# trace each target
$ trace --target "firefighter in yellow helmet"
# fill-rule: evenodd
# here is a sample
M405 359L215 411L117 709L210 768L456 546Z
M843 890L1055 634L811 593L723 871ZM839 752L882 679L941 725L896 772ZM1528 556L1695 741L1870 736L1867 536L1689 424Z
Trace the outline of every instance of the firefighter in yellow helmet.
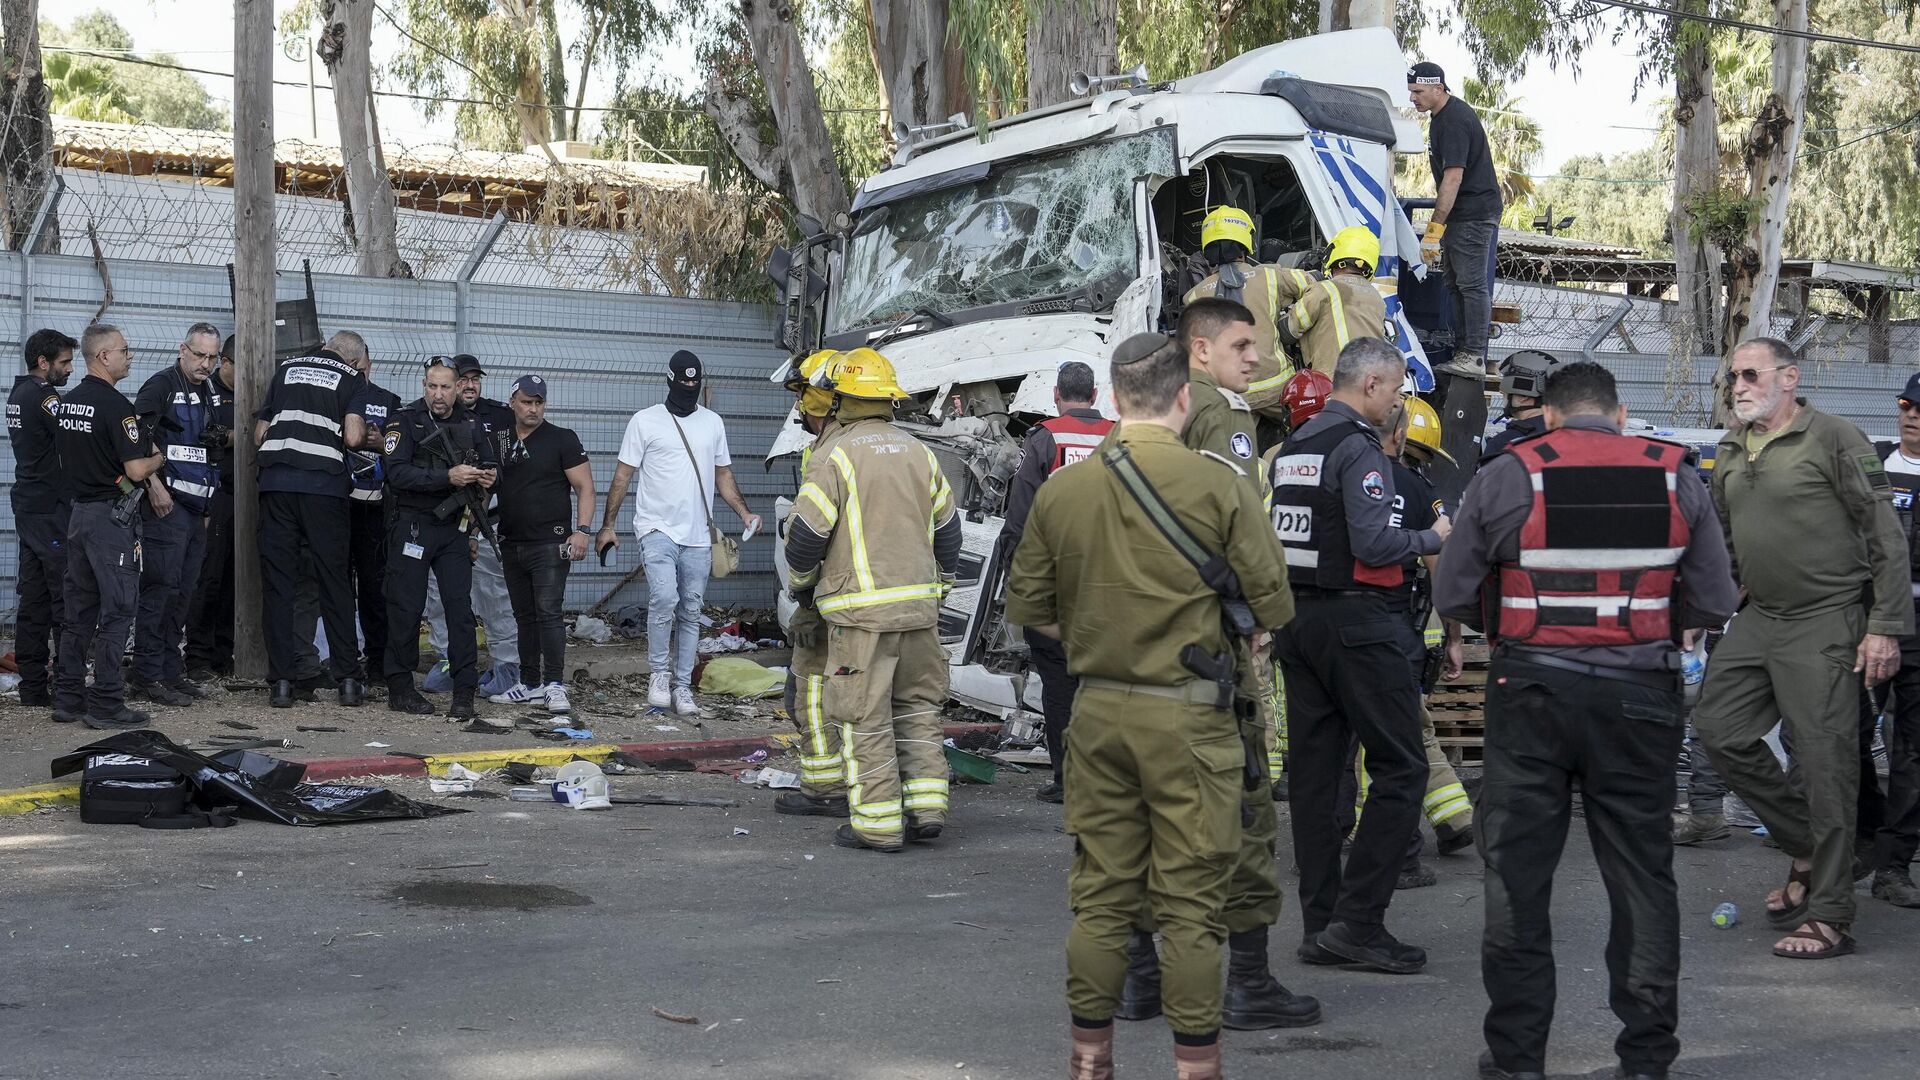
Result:
M800 733L801 785L799 792L783 792L775 801L775 810L782 814L844 817L848 815L843 751L839 726L828 722L824 706L826 654L823 622L816 607L797 607L786 632L792 649L786 692L787 712ZM821 350L790 362L775 378L798 396L796 422L816 438L801 453L801 473L806 473L815 450L828 441L834 427L832 392L811 383L839 353L833 350Z
M1373 337L1394 340L1387 321L1384 298L1371 282L1380 258L1380 240L1363 225L1340 229L1329 246L1324 275L1316 276L1296 270L1282 272L1275 306L1285 308L1278 333L1283 342L1298 349L1305 366L1331 377L1340 351L1354 338Z
M1296 272L1254 262L1254 234L1251 215L1237 208L1222 205L1207 214L1202 223L1201 252L1209 264L1218 268L1187 292L1182 301L1189 304L1206 296L1233 300L1247 306L1255 315L1255 342L1258 359L1244 396L1252 411L1277 424L1284 423L1285 409L1280 400L1280 391L1294 368L1276 339L1276 319L1282 311L1280 282L1283 276Z
M814 447L784 545L794 600L817 611L825 624L826 658L823 706L828 723L839 724L850 821L835 833L837 846L899 852L907 840L929 841L941 834L950 802L940 716L948 690L947 659L936 632L940 605L957 572L962 536L949 485L929 448L891 424L893 402L906 397L889 362L873 349L860 348L833 356L809 382L832 395L830 436Z

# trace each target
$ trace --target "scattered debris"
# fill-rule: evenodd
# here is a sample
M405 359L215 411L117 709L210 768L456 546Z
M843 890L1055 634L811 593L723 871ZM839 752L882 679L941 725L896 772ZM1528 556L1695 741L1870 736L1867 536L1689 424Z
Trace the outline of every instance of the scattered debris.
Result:
M443 794L472 792L476 783L482 778L480 774L457 763L450 763L442 775L429 777L429 785L432 791Z
M611 803L623 805L650 805L678 807L723 808L737 808L740 804L735 800L723 798L644 794L640 795L611 795Z
M972 922L960 920L955 920L955 924L990 932L996 932L994 928Z
M746 756L738 760L751 764L757 764L766 760L769 755L768 751L765 747L755 750Z
M296 731L306 733L342 733L346 730L340 727L321 725L296 725Z
M593 738L595 733L591 730L572 727L561 727L535 732L533 737L551 741L587 741Z
M655 730L670 732L676 732L682 730L675 725L663 724L654 724Z
M737 837L750 835L750 830L744 827L737 826L732 829L732 835Z
M393 744L377 741L371 741L364 745L368 748L388 748Z
M699 1020L696 1016L679 1014L666 1011L656 1006L650 1006L650 1011L657 1017L670 1022L689 1025L698 1024Z
M816 985L837 984L844 982L838 978L824 978L816 980Z
M798 789L800 785L798 773L769 768L746 770L738 774L738 778L741 783L766 787L772 789Z
M607 644L613 639L613 632L605 620L583 614L577 617L570 631L571 636L596 644Z

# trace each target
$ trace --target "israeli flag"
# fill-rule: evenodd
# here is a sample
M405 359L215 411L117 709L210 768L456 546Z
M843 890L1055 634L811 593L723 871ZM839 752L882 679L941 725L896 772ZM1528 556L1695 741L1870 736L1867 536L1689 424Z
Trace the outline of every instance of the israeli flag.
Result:
M1436 386L1433 370L1410 324L1406 319L1397 293L1399 272L1403 264L1420 269L1419 248L1410 222L1391 192L1391 150L1375 144L1355 145L1350 139L1314 133L1307 138L1316 159L1346 205L1340 226L1364 225L1381 240L1382 255L1373 282L1384 298L1392 342L1401 350L1413 383L1422 393ZM1362 163L1362 154L1372 161L1371 166Z

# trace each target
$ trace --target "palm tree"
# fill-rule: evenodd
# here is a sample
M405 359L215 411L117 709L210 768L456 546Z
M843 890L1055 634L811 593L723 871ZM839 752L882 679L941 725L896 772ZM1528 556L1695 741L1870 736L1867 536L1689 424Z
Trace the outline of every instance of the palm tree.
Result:
M1511 95L1502 80L1464 77L1461 86L1462 96L1477 112L1485 129L1504 204L1513 207L1530 200L1535 188L1531 173L1542 147L1539 123L1519 110L1523 99Z
M135 119L124 107L124 91L106 65L85 61L69 53L49 51L43 57L44 78L50 96L49 107L51 112L77 119L131 124Z

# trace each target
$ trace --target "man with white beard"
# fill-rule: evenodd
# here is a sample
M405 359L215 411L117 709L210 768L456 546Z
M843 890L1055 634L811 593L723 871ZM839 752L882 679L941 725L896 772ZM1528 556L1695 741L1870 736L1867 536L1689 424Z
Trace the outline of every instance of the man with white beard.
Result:
M1851 953L1855 901L1851 871L1859 768L1856 713L1861 687L1884 682L1900 665L1899 637L1913 632L1914 612L1908 581L1906 544L1893 509L1891 485L1875 448L1853 424L1815 409L1797 395L1800 361L1786 342L1762 337L1735 348L1729 370L1736 425L1720 440L1710 489L1726 528L1744 602L1712 659L1694 720L1708 753L1732 789L1754 809L1792 863L1789 876L1765 901L1769 922L1787 933L1772 950L1786 959L1822 959ZM1763 737L1783 717L1804 776L1804 791L1792 788Z

